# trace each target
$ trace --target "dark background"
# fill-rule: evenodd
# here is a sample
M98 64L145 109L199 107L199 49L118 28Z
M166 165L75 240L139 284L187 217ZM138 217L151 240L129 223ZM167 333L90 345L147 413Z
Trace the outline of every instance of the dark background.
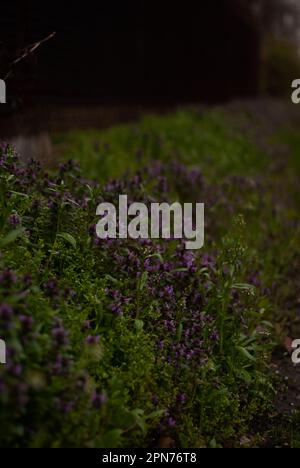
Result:
M183 103L190 102L219 102L239 97L256 95L258 91L258 80L260 36L256 24L239 2L232 0L204 1L152 0L100 0L95 3L88 0L79 4L71 2L23 0L15 1L1 0L0 37L2 44L2 71L13 56L24 46L41 39L53 31L57 32L56 37L41 47L36 54L16 68L8 86L10 95L20 97L27 103L50 100L77 103L135 104L142 105Z

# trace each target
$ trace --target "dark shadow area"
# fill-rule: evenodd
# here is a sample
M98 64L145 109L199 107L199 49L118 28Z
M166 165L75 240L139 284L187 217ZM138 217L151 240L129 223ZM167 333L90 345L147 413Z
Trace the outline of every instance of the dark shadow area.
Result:
M142 0L98 2L96 7L91 1L81 4L29 0L13 3L6 1L1 3L2 12L0 21L1 39L6 52L2 56L2 64L24 46L39 40L51 32L56 30L56 37L44 45L32 56L17 67L8 83L9 99L19 99L26 110L30 107L40 105L45 106L75 105L84 106L101 105L153 107L159 108L180 103L199 102L214 103L238 97L257 95L258 89L259 49L259 35L254 23L233 0L220 0L217 6L212 2L148 1Z

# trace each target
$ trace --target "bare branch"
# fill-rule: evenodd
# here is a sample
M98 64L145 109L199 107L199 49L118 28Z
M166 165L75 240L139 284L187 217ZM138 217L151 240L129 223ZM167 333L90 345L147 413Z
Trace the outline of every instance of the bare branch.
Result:
M21 50L21 56L16 59L10 64L8 72L4 78L6 80L10 77L13 71L13 68L19 63L34 53L41 45L50 40L56 35L56 32L54 32L50 34L45 38L35 43L28 46Z

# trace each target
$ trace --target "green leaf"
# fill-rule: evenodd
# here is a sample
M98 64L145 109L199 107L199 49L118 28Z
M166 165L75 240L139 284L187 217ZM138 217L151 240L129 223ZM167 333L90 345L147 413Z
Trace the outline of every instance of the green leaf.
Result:
M250 384L252 382L252 378L251 374L244 369L240 369L242 370L239 370L238 374L240 378L244 381L245 381L246 384Z
M143 330L144 326L144 322L141 320L137 320L139 319L135 320L134 326L136 331L139 332Z
M183 325L181 322L180 324L177 331L177 341L180 342L182 337L183 329Z
M97 445L101 448L119 447L122 439L123 431L120 429L115 429L108 432L107 432L102 436Z
M155 258L159 259L161 263L164 263L164 260L161 254L159 253L155 253L155 254L148 256L147 259Z
M165 415L166 411L167 410L159 410L155 411L146 416L146 420L152 421L156 419L159 419Z
M223 447L221 445L217 443L216 439L212 439L209 444L209 447L215 449L219 449Z
M71 245L75 250L77 246L77 243L75 239L71 234L67 233L60 233L56 236L59 238L61 238Z
M117 279L108 274L105 276L105 279L115 284L118 284L119 283Z
M245 290L253 292L256 290L255 286L248 284L239 283L232 285L232 289Z
M28 199L29 197L28 195L23 193L11 190L11 191L8 192L14 195L23 197Z
M140 281L140 285L139 288L141 292L145 287L147 283L148 279L148 273L149 272L145 271L142 276Z
M25 228L19 228L17 229L12 231L6 236L0 240L0 247L5 247L10 244L16 241L16 239L25 233Z
M179 269L175 269L171 271L172 275L174 273L182 273L187 272L190 270L187 268L177 268Z
M71 206L75 206L79 207L80 205L76 202L74 200L68 199L66 201L61 204L61 208L63 209L64 207Z
M136 409L132 411L132 414L135 420L136 425L142 430L143 434L146 434L147 430L147 428L146 419L144 415L144 411L140 409Z
M237 348L245 358L253 362L256 362L256 358L252 355L249 352L246 348L239 346Z

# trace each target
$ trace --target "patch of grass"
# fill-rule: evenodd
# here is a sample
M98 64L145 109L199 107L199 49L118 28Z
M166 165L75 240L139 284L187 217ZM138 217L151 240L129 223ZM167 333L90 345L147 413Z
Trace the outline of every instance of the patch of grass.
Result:
M265 169L268 162L264 154L248 139L226 123L226 116L220 111L208 111L204 113L192 111L179 111L166 117L149 116L144 118L141 123L132 125L124 125L103 131L73 131L66 134L54 136L54 143L63 142L65 159L74 158L80 161L85 174L100 181L121 177L129 171L139 170L143 164L147 164L154 159L166 163L177 159L189 167L201 164L201 169L205 177L215 180L224 175L252 175Z

